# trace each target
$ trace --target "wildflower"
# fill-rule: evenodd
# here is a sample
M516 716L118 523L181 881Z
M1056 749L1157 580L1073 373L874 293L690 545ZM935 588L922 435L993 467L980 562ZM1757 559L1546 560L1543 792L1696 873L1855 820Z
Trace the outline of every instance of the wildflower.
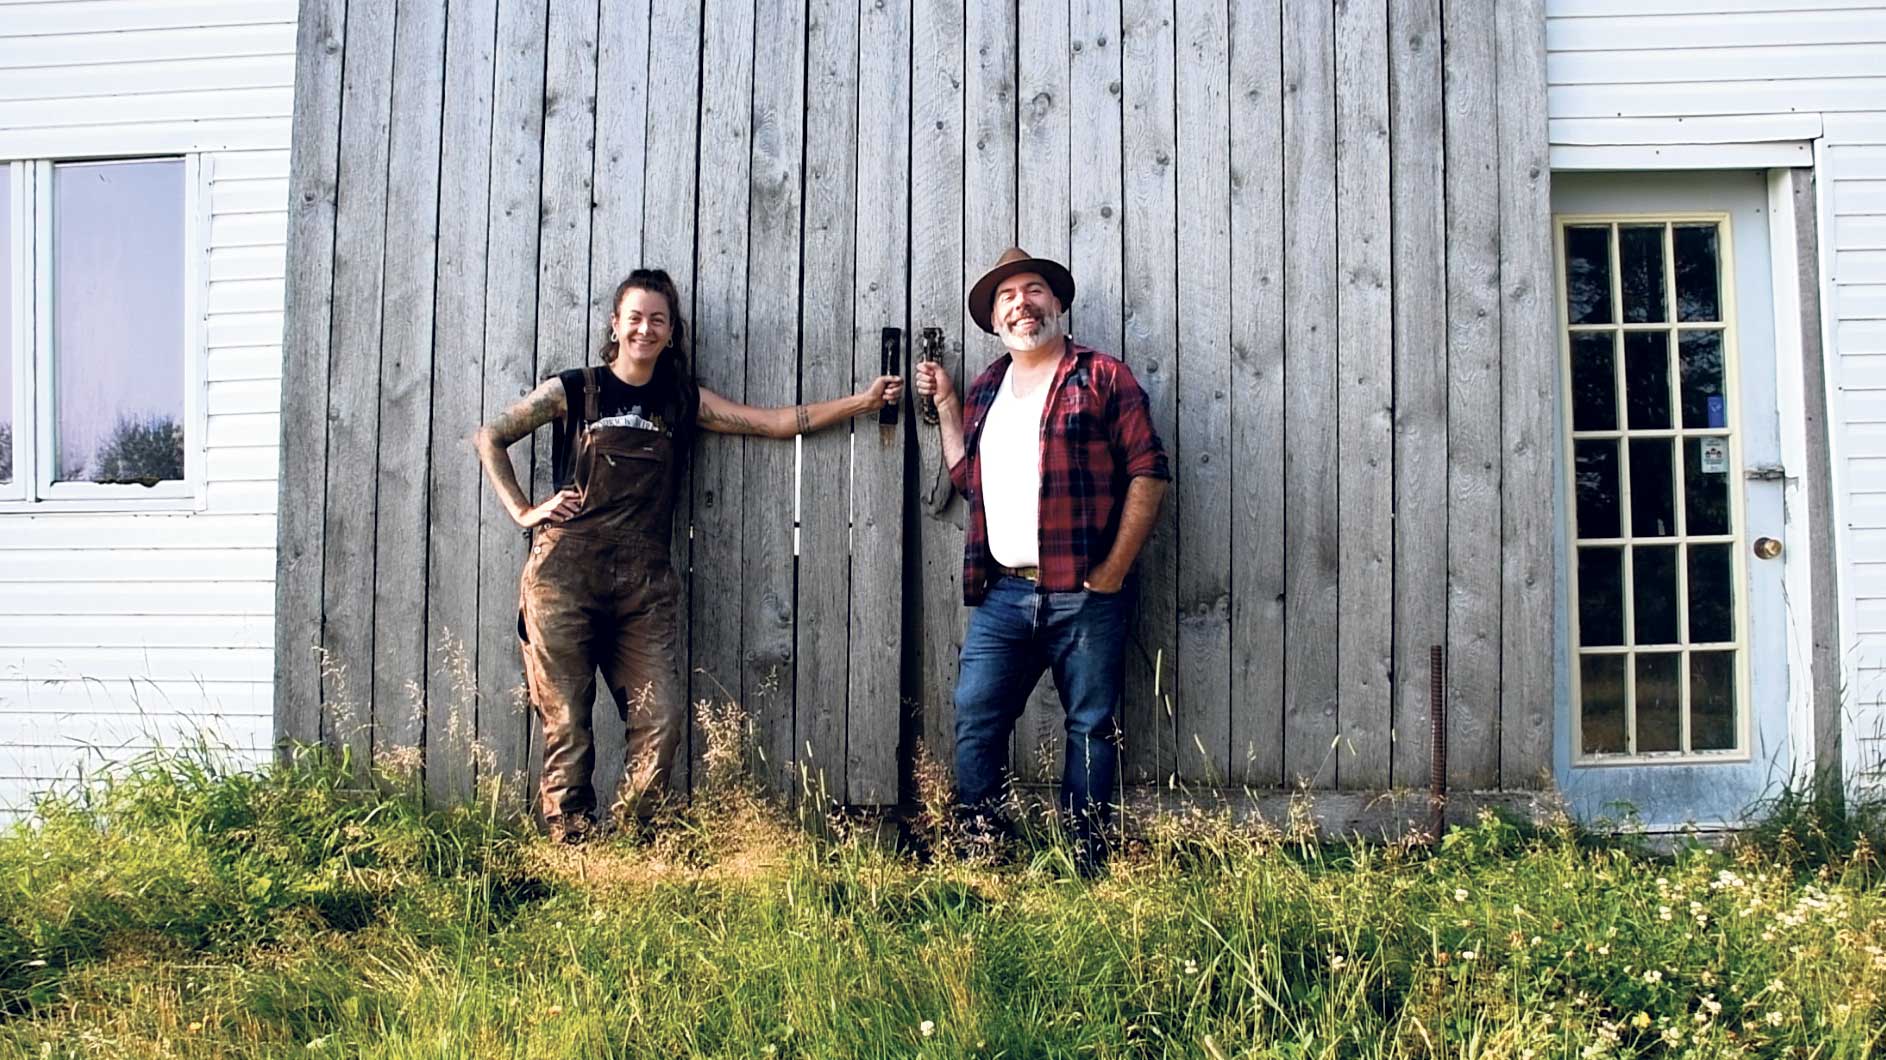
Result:
M187 1029L189 1034L197 1034L202 1032L204 1026L202 1022L198 1021L194 1021L189 1024Z
M1701 1003L1704 1009L1712 1016L1720 1015L1722 1008L1722 1004L1711 995L1705 995Z
M926 1038L932 1037L935 1032L935 1025L933 1021L926 1019L920 1023L919 1028L921 1035Z
M1460 951L1459 956L1462 961L1472 961L1477 959L1477 952L1473 950L1469 949Z
M1330 967L1332 971L1339 971L1343 969L1346 964L1346 958L1342 955L1338 954L1333 956L1330 961Z
M1598 947L1596 951L1598 955L1603 956L1608 955L1610 951L1608 943Z
M1197 967L1194 959L1186 959L1184 971L1186 975L1193 975L1197 974Z
M1645 983L1651 985L1655 985L1661 982L1663 975L1661 971L1655 970L1647 970L1643 972L1642 977Z
M1670 921L1673 917L1673 911L1668 905L1660 905L1658 911L1659 920L1664 921Z
M1701 973L1700 978L1702 985L1709 987L1715 986L1717 981L1717 977L1713 970L1706 970Z
M1456 888L1453 894L1454 901L1457 903L1464 903L1468 897L1468 893L1466 889L1462 888Z
M1661 1037L1666 1044L1674 1046L1681 1044L1684 1038L1683 1033L1675 1027L1669 1027L1662 1030Z
M1649 1028L1652 1022L1651 1018L1646 1011L1639 1011L1631 1020L1632 1025L1641 1030Z
M1764 1017L1765 1022L1770 1026L1779 1027L1785 1021L1785 1017L1779 1011L1769 1010Z

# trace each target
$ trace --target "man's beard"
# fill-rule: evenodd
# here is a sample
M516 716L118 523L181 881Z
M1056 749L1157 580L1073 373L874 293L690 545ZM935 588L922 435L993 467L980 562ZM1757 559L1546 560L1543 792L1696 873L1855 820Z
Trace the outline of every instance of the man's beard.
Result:
M1011 325L1005 320L996 320L996 334L1006 348L1012 351L1025 352L1034 350L1063 339L1066 333L1060 315L1044 314L1039 319L1038 329L1033 333L1026 335L1018 334L1011 329ZM1015 324L1022 324L1026 318L1019 318Z

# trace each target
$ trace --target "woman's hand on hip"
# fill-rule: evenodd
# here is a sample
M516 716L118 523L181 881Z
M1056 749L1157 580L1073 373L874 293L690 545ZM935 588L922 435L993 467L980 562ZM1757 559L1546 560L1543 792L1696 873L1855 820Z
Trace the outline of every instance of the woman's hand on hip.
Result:
M565 489L557 492L517 516L515 521L526 530L544 524L555 525L563 522L579 513L582 507L581 498L575 490Z

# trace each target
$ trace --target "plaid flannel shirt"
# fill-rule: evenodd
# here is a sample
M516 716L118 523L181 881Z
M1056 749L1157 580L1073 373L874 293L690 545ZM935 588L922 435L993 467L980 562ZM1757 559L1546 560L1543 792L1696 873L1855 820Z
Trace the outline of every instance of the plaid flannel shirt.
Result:
M1168 460L1150 417L1148 396L1123 361L1070 341L1051 383L1043 417L1040 446L1039 545L1040 586L1046 591L1078 591L1092 568L1103 562L1114 544L1129 480L1140 475L1169 480ZM966 605L980 605L998 568L990 552L981 487L981 430L1012 360L1005 353L970 385L964 404L965 457L950 468L951 481L967 502L963 590Z

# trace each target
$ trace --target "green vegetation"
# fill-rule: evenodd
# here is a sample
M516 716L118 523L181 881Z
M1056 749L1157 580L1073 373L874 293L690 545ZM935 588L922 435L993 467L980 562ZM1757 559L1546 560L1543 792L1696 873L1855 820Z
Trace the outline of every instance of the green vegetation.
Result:
M922 863L854 820L794 823L753 796L723 760L710 795L648 839L621 838L580 849L554 848L512 824L492 791L475 806L425 809L411 774L382 771L370 791L349 782L343 764L312 752L255 774L224 769L202 753L148 759L110 783L46 803L38 819L0 838L0 1056L572 1057L1239 1057L1866 1056L1886 1029L1886 904L1874 851L1860 832L1837 844L1801 806L1751 844L1726 853L1693 847L1664 858L1560 828L1537 831L1488 817L1431 851L1417 844L1321 844L1302 828L1241 827L1197 810L1146 822L1146 836L1091 887L1072 878L1065 849L1042 838L1006 864Z

